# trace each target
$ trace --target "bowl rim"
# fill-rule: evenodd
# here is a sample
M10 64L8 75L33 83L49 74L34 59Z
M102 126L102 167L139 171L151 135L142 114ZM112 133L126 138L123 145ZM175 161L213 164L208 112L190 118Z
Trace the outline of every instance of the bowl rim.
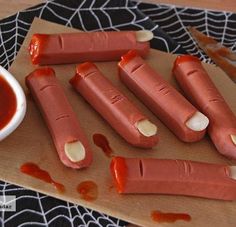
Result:
M23 90L19 83L11 73L1 66L0 67L0 77L4 78L14 91L16 98L17 104L15 113L11 119L7 124L7 125L0 129L0 141L7 137L10 134L18 127L24 118L24 117L26 113L26 98Z

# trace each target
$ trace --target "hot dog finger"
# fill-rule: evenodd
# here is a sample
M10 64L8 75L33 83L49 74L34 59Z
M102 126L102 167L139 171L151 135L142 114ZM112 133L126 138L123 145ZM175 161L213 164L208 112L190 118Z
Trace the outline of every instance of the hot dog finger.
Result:
M236 158L236 118L234 114L218 90L213 83L201 64L201 63L197 58L190 56L179 56L176 60L174 65L173 72L179 84L186 94L200 109L209 119L210 121L208 132L214 144L220 153L227 156L232 158Z
M70 81L71 85L94 107L96 111L100 113L103 118L129 143L141 147L152 147L157 144L158 140L157 131L157 127L146 118L128 99L125 95L124 95L105 77L102 74L94 64L88 62L78 65L76 70L76 74Z
M206 116L201 113L190 103L175 89L156 72L134 51L130 51L128 54L124 55L119 63L119 73L121 81L139 98L143 101L145 105L153 111L160 120L181 140L187 142L192 142L200 140L204 136L206 128L209 122Z
M31 73L26 77L26 84L29 89L39 108L42 114L50 132L53 140L60 159L64 165L73 168L80 168L89 166L92 160L92 154L90 149L88 143L87 139L80 127L78 120L67 99L55 75L55 72L50 68L40 68L42 69L37 69Z
M225 200L236 200L236 166L231 167L226 165L204 163L184 160L150 159L129 158L117 157L112 159L110 167L114 182L118 192L127 194L130 193L142 193L161 194L182 195L216 199Z
M50 35L46 34L34 34L31 40L29 47L29 51L32 63L41 65L50 64L55 64L74 63L88 61L107 61L118 60L122 54L124 54L131 49L134 49L138 51L141 56L146 56L149 51L150 46L148 41L153 38L152 32L146 30L142 31L138 31L104 32L81 32L75 33L53 34Z

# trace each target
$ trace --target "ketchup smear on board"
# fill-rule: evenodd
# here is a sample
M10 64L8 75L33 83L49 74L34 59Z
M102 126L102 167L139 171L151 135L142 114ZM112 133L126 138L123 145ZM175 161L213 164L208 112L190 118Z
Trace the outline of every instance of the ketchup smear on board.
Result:
M111 148L107 139L104 135L100 134L94 134L93 136L93 140L94 144L101 148L106 156L109 157L111 157L113 152L113 150Z
M16 111L17 103L16 96L13 90L6 80L0 75L0 130L6 126L10 121L14 115Z
M36 164L32 163L24 163L20 168L21 172L36 178L48 183L52 184L57 190L58 192L63 193L65 190L65 186L53 180L47 171L40 169Z
M161 223L165 222L170 223L172 223L178 221L178 220L189 221L191 220L191 216L187 214L183 213L165 213L158 211L152 211L151 216L153 221L155 221Z
M84 181L80 183L77 187L77 191L80 195L81 199L83 199L87 201L93 201L97 199L98 193L98 188L96 183L92 181Z

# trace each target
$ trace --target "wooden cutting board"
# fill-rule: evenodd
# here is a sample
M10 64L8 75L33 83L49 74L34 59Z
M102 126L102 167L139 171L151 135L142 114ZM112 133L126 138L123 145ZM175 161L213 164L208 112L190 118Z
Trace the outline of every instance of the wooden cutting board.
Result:
M25 187L54 197L84 206L142 226L206 226L210 227L223 226L236 226L236 202L229 202L181 196L149 195L118 195L114 188L110 188L111 184L111 177L109 171L110 159L105 156L101 149L93 144L92 136L95 132L104 134L108 139L115 155L130 157L148 157L193 160L214 163L224 163L233 164L233 162L219 155L208 138L204 138L201 142L189 144L181 142L118 80L117 67L117 62L97 63L97 67L121 90L155 123L159 126L160 144L151 150L137 149L128 144L115 132L89 104L72 89L68 81L75 74L75 65L63 65L53 66L60 81L64 88L68 98L79 118L81 125L88 137L94 154L93 164L88 169L80 170L74 170L64 167L60 162L47 129L39 112L32 99L28 99L27 113L23 122L17 130L6 139L0 143L0 178L5 181ZM24 77L37 67L31 65L27 49L32 33L50 33L73 32L73 29L41 20L35 19L29 32L10 70L19 81L27 93L24 83ZM211 65L204 64L207 70L236 114L236 87L221 70ZM50 185L24 174L19 171L20 166L26 162L35 162L43 169L47 170L56 181L63 183L66 187L65 193L60 194ZM151 66L161 73L172 85L177 86L171 75L171 69L175 56L152 49L147 59ZM158 224L151 219L150 215L153 210L158 210L166 212L188 213L192 218L191 222L178 221L173 224L164 223ZM91 180L97 183L99 191L97 200L90 202L82 200L76 190L77 185L83 180Z

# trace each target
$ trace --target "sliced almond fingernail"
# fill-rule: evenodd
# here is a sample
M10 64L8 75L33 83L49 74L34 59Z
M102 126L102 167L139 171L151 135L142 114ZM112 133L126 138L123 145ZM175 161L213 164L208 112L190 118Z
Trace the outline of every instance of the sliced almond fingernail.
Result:
M232 141L236 146L236 135L230 135Z
M192 130L195 131L201 131L207 128L208 124L209 124L209 120L206 116L201 113L202 112L197 111L186 123L186 126Z
M151 38L152 40L154 36L152 32L148 30L139 30L141 31L136 31L136 40L140 42L146 42L151 40Z
M85 157L85 149L83 145L80 141L75 141L77 142L66 143L64 147L66 156L67 156L70 161L74 162L78 162L84 159Z
M234 179L235 181L236 179L236 166L231 166L229 167L230 171L230 178Z
M150 137L156 135L157 131L157 126L152 123L149 120L145 119L147 120L142 120L137 122L136 125L137 128L140 133L147 137Z

